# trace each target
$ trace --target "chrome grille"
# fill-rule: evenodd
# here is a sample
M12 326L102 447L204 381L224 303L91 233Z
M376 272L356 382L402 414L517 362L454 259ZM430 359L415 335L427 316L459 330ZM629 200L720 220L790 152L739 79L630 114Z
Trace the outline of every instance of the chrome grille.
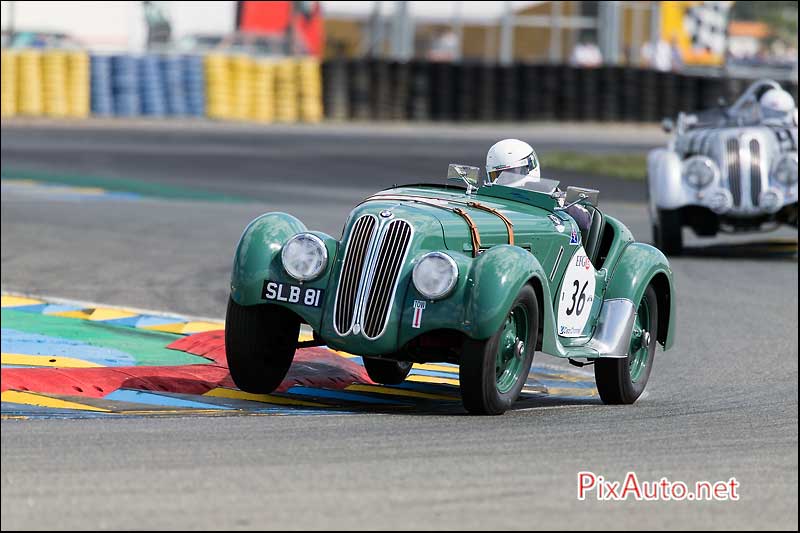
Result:
M356 221L351 232L346 250L337 291L334 315L334 325L338 334L346 334L352 326L356 310L356 300L365 261L377 222L375 217L371 215L364 215Z
M749 141L750 157L750 167L751 187L750 189L752 205L758 207L762 184L760 144L758 140L753 139Z
M726 143L726 149L725 154L728 173L728 182L730 191L733 197L734 206L740 206L742 197L741 181L741 169L739 151L739 140L735 138L729 138Z
M412 235L412 228L405 220L393 220L385 229L376 257L374 271L371 276L371 283L366 298L364 309L362 324L365 336L369 338L375 338L381 335L386 325L398 279Z

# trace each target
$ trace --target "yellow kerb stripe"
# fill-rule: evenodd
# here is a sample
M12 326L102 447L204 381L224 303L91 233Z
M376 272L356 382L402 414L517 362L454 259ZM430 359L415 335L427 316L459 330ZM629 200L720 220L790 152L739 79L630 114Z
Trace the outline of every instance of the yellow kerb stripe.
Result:
M110 412L109 410L97 407L49 397L28 392L16 391L10 390L3 392L0 396L0 400L6 402L51 408L101 412Z
M105 366L99 364L74 358L58 356L34 355L11 353L2 353L1 358L2 365L18 365L42 367L69 368L87 368L100 367Z
M204 396L244 400L280 405L289 405L309 407L327 407L326 405L317 403L304 401L264 394L255 394L233 389L221 388L217 388L205 393Z

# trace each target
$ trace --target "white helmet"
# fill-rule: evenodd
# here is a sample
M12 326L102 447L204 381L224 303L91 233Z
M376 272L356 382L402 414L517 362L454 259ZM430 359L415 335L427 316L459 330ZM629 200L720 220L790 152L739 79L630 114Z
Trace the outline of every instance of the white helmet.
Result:
M487 176L490 182L494 182L502 172L507 172L537 179L541 176L538 158L534 150L528 143L515 139L504 139L494 144L487 153L486 164Z
M795 109L795 103L791 95L786 91L777 88L773 88L765 92L760 98L759 102L762 114L765 119L773 119L790 120Z

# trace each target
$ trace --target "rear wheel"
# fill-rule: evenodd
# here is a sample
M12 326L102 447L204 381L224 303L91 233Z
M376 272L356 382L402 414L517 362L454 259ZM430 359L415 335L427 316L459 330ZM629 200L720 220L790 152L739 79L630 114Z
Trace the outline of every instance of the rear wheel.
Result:
M229 299L225 328L225 343L228 366L234 383L243 391L254 393L270 393L278 387L288 372L296 349L300 327L300 320L294 313L280 306L266 305L242 306Z
M537 341L539 317L536 293L529 284L522 288L505 319L496 333L488 339L480 341L470 339L465 342L460 363L460 386L464 407L472 414L493 415L502 414L511 407L519 395L528 378Z
M662 250L666 255L680 255L683 249L682 226L682 218L680 210L657 210L657 219L653 227L653 238L655 246Z
M633 404L643 392L652 369L657 341L658 319L657 297L653 286L648 286L637 310L629 344L629 352L627 358L600 358L595 363L595 378L598 391L603 402L607 404Z
M403 382L412 368L413 364L409 362L364 357L363 359L365 368L371 380L379 384L396 385Z

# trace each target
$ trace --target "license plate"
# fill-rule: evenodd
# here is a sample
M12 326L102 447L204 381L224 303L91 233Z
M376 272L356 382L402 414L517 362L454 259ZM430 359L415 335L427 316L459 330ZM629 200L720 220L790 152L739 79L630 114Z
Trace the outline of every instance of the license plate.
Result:
M262 294L262 299L269 301L281 302L302 305L310 307L321 307L325 290L265 280L263 285Z

